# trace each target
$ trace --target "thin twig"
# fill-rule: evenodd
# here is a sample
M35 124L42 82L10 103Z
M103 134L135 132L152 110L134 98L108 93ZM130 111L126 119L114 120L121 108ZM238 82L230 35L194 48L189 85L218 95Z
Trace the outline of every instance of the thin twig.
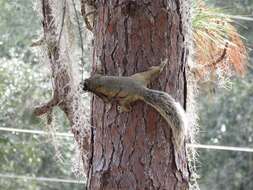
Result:
M52 99L48 102L35 108L33 112L33 113L35 116L39 116L44 114L50 112L53 108L54 107L59 103L58 99L56 97L52 97L54 98Z
M225 47L221 56L214 62L212 64L214 67L225 58L227 51L228 46L228 42L226 42Z
M84 79L84 64L85 66L84 57L84 47L82 33L81 25L79 19L76 7L75 1L73 0L72 1L73 7L75 12L76 22L77 22L79 34L81 46L81 62L83 67L82 70L82 82Z
M59 47L62 34L64 25L66 10L66 0L64 1L63 12L61 26L60 34L59 35L57 47Z

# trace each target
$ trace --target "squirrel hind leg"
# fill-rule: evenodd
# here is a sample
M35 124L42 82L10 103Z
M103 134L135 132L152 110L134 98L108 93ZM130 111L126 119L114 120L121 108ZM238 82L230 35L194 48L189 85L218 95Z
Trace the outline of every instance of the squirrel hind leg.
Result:
M126 98L124 99L123 99L119 101L119 105L118 109L120 113L126 112L130 112L132 109L131 104L130 106L131 100L127 98Z
M119 105L118 108L117 108L120 113L129 112L131 111L131 106L121 105Z
M160 62L162 63L158 66L153 66L149 67L149 69L148 70L143 72L137 73L131 76L130 77L136 81L137 81L144 86L147 87L148 84L162 72L165 66L168 62L166 58L165 60Z

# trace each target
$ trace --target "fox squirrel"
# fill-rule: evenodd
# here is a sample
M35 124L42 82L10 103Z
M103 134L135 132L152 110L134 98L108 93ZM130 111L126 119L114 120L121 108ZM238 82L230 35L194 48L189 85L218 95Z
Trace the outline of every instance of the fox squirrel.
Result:
M177 149L181 148L181 147L184 142L186 130L186 118L184 110L178 102L168 94L162 91L154 90L147 88L147 86L153 78L160 74L167 63L167 60L161 62L161 66L152 66L146 71L134 74L134 75L126 77L122 76L111 76L95 75L85 80L82 84L82 89L85 91L89 91L95 94L99 97L106 103L116 100L120 106L120 111L125 111L127 112L131 110L130 104L138 100L143 101L157 110L160 114L166 121L172 130L174 143Z

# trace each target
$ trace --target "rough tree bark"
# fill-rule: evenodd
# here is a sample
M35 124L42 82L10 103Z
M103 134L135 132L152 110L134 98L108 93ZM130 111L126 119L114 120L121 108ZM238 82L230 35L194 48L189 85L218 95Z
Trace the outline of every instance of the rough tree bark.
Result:
M186 76L186 67L189 55L189 49L188 44L189 36L188 32L190 29L189 12L190 0L141 0L137 1L121 0L106 0L108 1L98 0L96 5L97 7L97 21L94 30L95 36L93 70L95 71L98 64L101 64L103 73L107 75L120 75L127 76L144 70L151 66L160 64L161 59L168 58L169 63L164 71L157 81L152 83L151 88L162 90L170 94L186 108L187 85ZM183 190L189 188L189 169L187 161L185 147L179 152L175 151L171 139L171 131L168 125L159 115L155 110L141 102L134 104L130 113L119 113L115 104L110 107L104 104L100 98L94 96L92 100L92 115L91 120L93 127L91 135L91 149L90 166L88 184L88 189L95 190L116 189L156 189Z

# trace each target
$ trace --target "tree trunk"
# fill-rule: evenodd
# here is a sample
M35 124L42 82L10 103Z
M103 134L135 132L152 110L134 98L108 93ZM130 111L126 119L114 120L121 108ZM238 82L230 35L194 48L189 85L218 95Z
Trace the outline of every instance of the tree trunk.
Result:
M119 1L111 0L103 1L101 0L97 2L97 21L94 30L95 36L93 70L95 71L98 64L101 64L103 73L107 75L126 76L142 71L153 65L159 65L161 60L168 59L169 63L159 78L149 87L167 92L170 94L186 108L187 85L186 80L186 67L189 55L189 40L190 23L189 12L190 1L186 0L157 0L149 1L143 0L135 1L123 0ZM117 106L113 103L111 107L105 104L98 97L94 96L92 100L92 123L93 127L91 135L91 149L90 166L88 184L88 189L95 190L106 189L110 190L125 189L154 189L183 190L189 188L189 170L186 155L185 145L181 152L176 152L172 143L171 136L172 136L170 127L155 110L142 102L138 102L132 106L132 111L129 113L119 113Z

